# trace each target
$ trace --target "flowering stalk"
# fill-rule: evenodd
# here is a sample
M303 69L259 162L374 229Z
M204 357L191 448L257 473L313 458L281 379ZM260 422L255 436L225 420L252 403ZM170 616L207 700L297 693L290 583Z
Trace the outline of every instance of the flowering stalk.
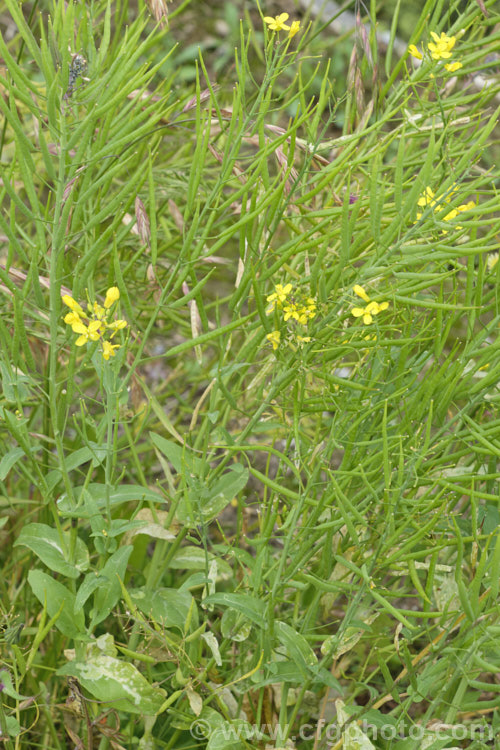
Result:
M313 297L299 297L292 295L293 289L291 282L285 285L276 284L274 292L267 296L267 302L271 304L265 312L269 315L276 310L281 312L284 322L293 321L301 326L306 327L308 322L316 316L317 305ZM281 341L281 334L278 329L266 335L267 340L272 344L274 351L278 348ZM311 340L310 336L302 336L297 334L295 337L299 345L309 342Z
M289 27L286 23L289 17L288 13L284 12L274 17L267 16L262 20L268 25L269 30L278 32L283 30L289 32L287 39L292 39L298 32L300 28L300 20L294 20Z
M367 303L364 308L358 307L352 308L351 313L354 317L362 317L364 325L370 325L373 321L373 317L377 315L382 311L386 310L389 306L389 302L385 301L380 303L371 300L362 286L356 284L353 288L354 293Z
M62 300L65 305L70 308L70 312L65 315L64 322L71 327L73 332L79 334L75 344L78 348L90 342L100 342L103 358L107 360L115 356L115 350L119 349L121 345L110 343L118 330L124 329L127 325L127 321L120 319L110 320L110 309L119 298L120 294L117 287L111 287L107 291L103 307L96 302L87 304L87 312L69 295L63 295ZM109 331L112 331L108 339L104 338Z
M427 49L431 59L434 61L448 60L452 57L452 52L457 40L457 36L449 36L443 31L440 36L435 32L431 30L430 34L433 40L427 44ZM426 53L425 49L420 50L415 44L410 44L408 50L412 57L421 61L423 60ZM444 64L444 68L449 72L455 72L464 66L460 61L451 61Z

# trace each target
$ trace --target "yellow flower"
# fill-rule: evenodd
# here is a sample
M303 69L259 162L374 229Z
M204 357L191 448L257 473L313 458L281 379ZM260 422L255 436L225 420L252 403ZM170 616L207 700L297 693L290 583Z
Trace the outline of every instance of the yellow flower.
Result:
M436 204L436 200L434 198L435 194L429 186L427 186L424 192L417 201L418 206L424 207L428 205L432 205L432 206Z
M436 195L428 185L425 189L423 194L418 198L417 203L418 206L424 208L429 205L433 206L436 205L437 201L434 196ZM416 218L418 222L422 216L424 212L417 212Z
M107 291L104 307L95 302L88 302L87 307L88 314L84 312L82 308L70 295L66 295L62 298L64 303L72 310L64 316L65 323L71 326L73 332L79 335L74 344L79 347L84 346L86 343L100 341L102 347L101 351L105 360L115 355L115 349L119 348L119 344L114 345L103 339L107 328L112 331L110 338L112 339L117 332L128 325L126 321L121 319L115 320L107 320L110 313L109 309L115 301L119 299L120 294L117 287L111 287Z
M460 212L472 209L476 206L475 202L471 200L468 203L458 206L458 211Z
M288 295L292 290L292 285L293 284L289 283L284 286L280 284L275 285L275 292L267 296L266 300L271 303L271 305L266 312L269 314L274 310L276 305L279 309L286 300Z
M111 343L107 341L103 341L103 346L102 350L103 358L107 361L111 356L115 357L115 352L114 350L119 348L120 345L112 345Z
M289 39L293 38L298 32L300 28L300 20L296 20L292 22L288 36Z
M311 341L311 337L309 336L303 337L299 335L297 335L297 341L300 343L308 343Z
M447 36L443 31L439 37L436 32L430 32L434 42L428 42L428 48L431 53L431 56L434 60L447 59L451 58L451 52L456 42L456 37L452 36L452 37Z
M115 301L116 302L120 297L120 293L118 287L115 286L108 289L106 295L104 303L104 308L109 309Z
M381 311L386 310L389 306L389 302L386 301L381 303L371 301L364 288L359 285L355 285L353 289L354 293L364 300L367 304L365 308L360 308L356 307L351 310L351 314L355 317L363 317L363 322L366 326L373 322L373 316L378 315Z
M423 55L417 47L413 44L409 45L408 50L412 56L420 60L424 59L423 58Z
M453 61L455 62L445 64L444 66L447 71L450 72L455 72L464 66L463 65L462 63L458 61Z
M88 326L87 326L81 322L72 324L72 328L73 332L81 334L75 342L76 346L82 346L89 341L98 341L100 337L100 331L101 321L91 321Z
M292 318L299 322L299 312L296 303L291 303L283 308L284 314L284 320L285 322Z
M306 303L303 307L299 308L298 313L299 315L298 322L302 324L302 325L306 325L309 320L313 319L316 315L316 304L314 298L307 298Z
M77 312L70 312L65 315L64 320L65 323L72 326L73 325L81 322L80 317Z
M128 323L124 320L120 319L113 322L105 325L107 328L113 331L111 335L111 339L115 335L117 331L127 327Z
M84 314L84 312L80 305L69 295L63 295L62 298L63 303L69 307L73 312L80 314Z
M459 210L455 208L453 208L450 212L445 215L442 220L447 221L454 219L459 214Z
M290 17L288 13L282 13L279 15L274 17L264 17L264 22L268 25L270 30L275 31L285 30L289 31L290 27L285 24L286 20Z
M356 284L353 288L354 293L361 298L366 302L370 302L370 298L369 297L362 286Z
M104 318L106 314L106 310L100 305L95 301L93 305L88 305L89 312L95 317L99 319L100 319Z
M280 332L276 330L266 335L266 339L272 344L273 348L273 350L275 350L279 347L281 336Z
M433 207L438 219L444 221L449 221L455 219L459 213L475 207L474 201L470 201L450 210L442 217L441 212L445 210L446 206L451 200L454 194L458 191L458 187L451 188L446 195L437 197L430 187L426 187L424 193L418 198L417 205L422 208L430 205ZM417 222L423 216L423 212L417 212L416 217ZM442 230L442 234L447 234L447 230ZM461 227L456 228L461 230Z
M456 208L452 209L447 215L443 217L443 221L448 221L453 219L457 216L462 212L468 210L475 207L474 201L469 201L468 203L462 204ZM456 228L457 230L461 230L463 226L457 225ZM442 234L448 234L447 230L442 229Z

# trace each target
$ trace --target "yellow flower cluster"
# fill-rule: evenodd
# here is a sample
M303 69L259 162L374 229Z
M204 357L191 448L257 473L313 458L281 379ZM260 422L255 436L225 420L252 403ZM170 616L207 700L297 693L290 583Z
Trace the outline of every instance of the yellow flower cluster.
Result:
M79 347L89 342L101 341L103 359L107 360L115 354L115 350L119 348L120 344L112 344L111 340L119 330L124 329L127 325L127 321L120 319L109 321L110 309L120 296L118 287L111 287L107 291L103 307L96 302L87 304L87 312L69 295L64 295L61 300L72 311L65 315L64 322L71 327L73 332L80 335L74 344ZM105 333L111 331L110 340L105 340Z
M291 23L291 27L287 25L286 22L289 17L288 13L284 12L274 17L264 17L264 21L268 26L271 31L280 31L282 30L289 31L288 36L289 39L296 35L300 28L300 21L296 20Z
M447 208L443 203L449 203L456 189L452 190L446 197L440 197L436 198L433 190L428 185L417 201L417 205L421 208L425 209L429 205L434 208L435 213L439 214ZM455 208L453 208L443 216L438 216L438 220L449 221L455 218L461 213L475 207L474 201L470 201ZM421 219L423 212L419 211L417 214L417 221ZM443 230L443 234L447 234L447 230ZM458 225L457 229L462 229Z
M353 288L354 293L367 303L364 308L358 307L352 308L351 313L354 317L362 317L364 325L370 325L373 321L373 317L377 315L382 311L387 310L390 302L386 301L379 303L370 300L370 299L363 287L359 285L355 285Z
M273 293L267 296L267 301L270 305L266 312L268 315L278 309L282 314L284 322L292 320L304 327L316 316L317 305L313 297L301 297L297 298L292 295L293 288L291 282L285 285L277 284ZM266 336L272 345L273 349L277 349L281 340L281 336L280 331L276 330ZM308 336L303 336L297 335L296 338L299 344L307 343L312 339Z
M430 32L433 42L428 42L427 46L430 56L434 60L448 60L451 58L453 49L457 40L456 36L449 36L443 32L439 35L435 32ZM410 44L408 50L412 56L420 60L424 59L424 54L415 44ZM444 64L445 69L449 72L455 72L464 66L458 61L452 61Z

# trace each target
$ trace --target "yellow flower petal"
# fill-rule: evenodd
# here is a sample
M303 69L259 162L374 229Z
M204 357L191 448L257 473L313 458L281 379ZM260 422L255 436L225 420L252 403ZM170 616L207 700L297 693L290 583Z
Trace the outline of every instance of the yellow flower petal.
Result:
M427 46L431 53L431 57L436 60L443 59L447 59L451 57L451 52L456 42L456 37L449 37L443 31L439 38L435 32L431 32L431 35L435 43L429 42Z
M273 331L273 332L266 335L266 339L272 344L273 348L273 351L277 349L279 345L281 337L281 335L279 331Z
M433 190L428 186L425 189L423 194L419 197L417 201L417 206L424 207L428 205L433 205L437 202L434 199L435 194Z
M369 296L368 296L363 287L359 285L355 285L353 288L354 293L368 303L370 300Z
M264 17L264 22L268 25L270 30L276 31L285 30L289 31L290 27L285 24L286 20L288 19L289 15L288 13L283 13L275 17Z
M423 55L417 47L413 44L409 45L408 50L412 56L416 58L421 60L423 59Z
M458 214L460 212L456 209L452 209L451 211L444 216L442 220L447 221L454 219Z
M69 307L72 311L79 314L83 314L83 310L79 304L69 295L63 295L62 298L63 303Z
M107 324L107 328L115 331L115 332L124 328L127 327L128 323L124 320L120 319Z
M449 72L455 72L464 66L463 65L460 61L456 61L454 62L445 64L445 69Z
M105 309L109 309L115 301L116 302L120 297L120 293L118 287L114 286L107 290L105 299L104 304Z
M370 313L374 314L378 314L379 310L379 306L377 302L373 301L366 306L365 311L366 313L370 314Z
M292 22L288 36L289 39L293 38L298 32L300 28L300 20L296 20Z
M65 315L64 320L65 324L72 325L81 322L78 313L74 312L70 312Z
M368 325L372 323L373 321L373 319L370 313L366 312L365 313L363 316L363 323L366 325Z
M474 201L470 201L466 204L459 205L457 210L460 212L464 211L469 210L476 207L476 205Z
M351 313L354 317L360 317L365 314L365 309L363 308L354 307L356 308L352 308Z
M115 354L115 349L118 349L120 345L113 345L109 343L111 342L105 341L103 343L103 347L102 351L103 357L106 360L113 356L114 358Z

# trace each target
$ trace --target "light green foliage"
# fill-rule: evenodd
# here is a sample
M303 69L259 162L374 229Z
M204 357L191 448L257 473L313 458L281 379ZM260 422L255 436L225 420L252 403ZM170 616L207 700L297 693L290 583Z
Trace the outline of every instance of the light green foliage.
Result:
M368 2L353 32L338 38L311 6L265 7L260 3L129 3L2 0L0 18L0 537L1 739L7 750L81 748L324 748L414 750L424 747L491 747L498 725L500 535L499 476L499 157L498 8L494 0L448 3L426 0L408 28L404 2L395 2L390 19ZM150 10L170 17L156 26Z

